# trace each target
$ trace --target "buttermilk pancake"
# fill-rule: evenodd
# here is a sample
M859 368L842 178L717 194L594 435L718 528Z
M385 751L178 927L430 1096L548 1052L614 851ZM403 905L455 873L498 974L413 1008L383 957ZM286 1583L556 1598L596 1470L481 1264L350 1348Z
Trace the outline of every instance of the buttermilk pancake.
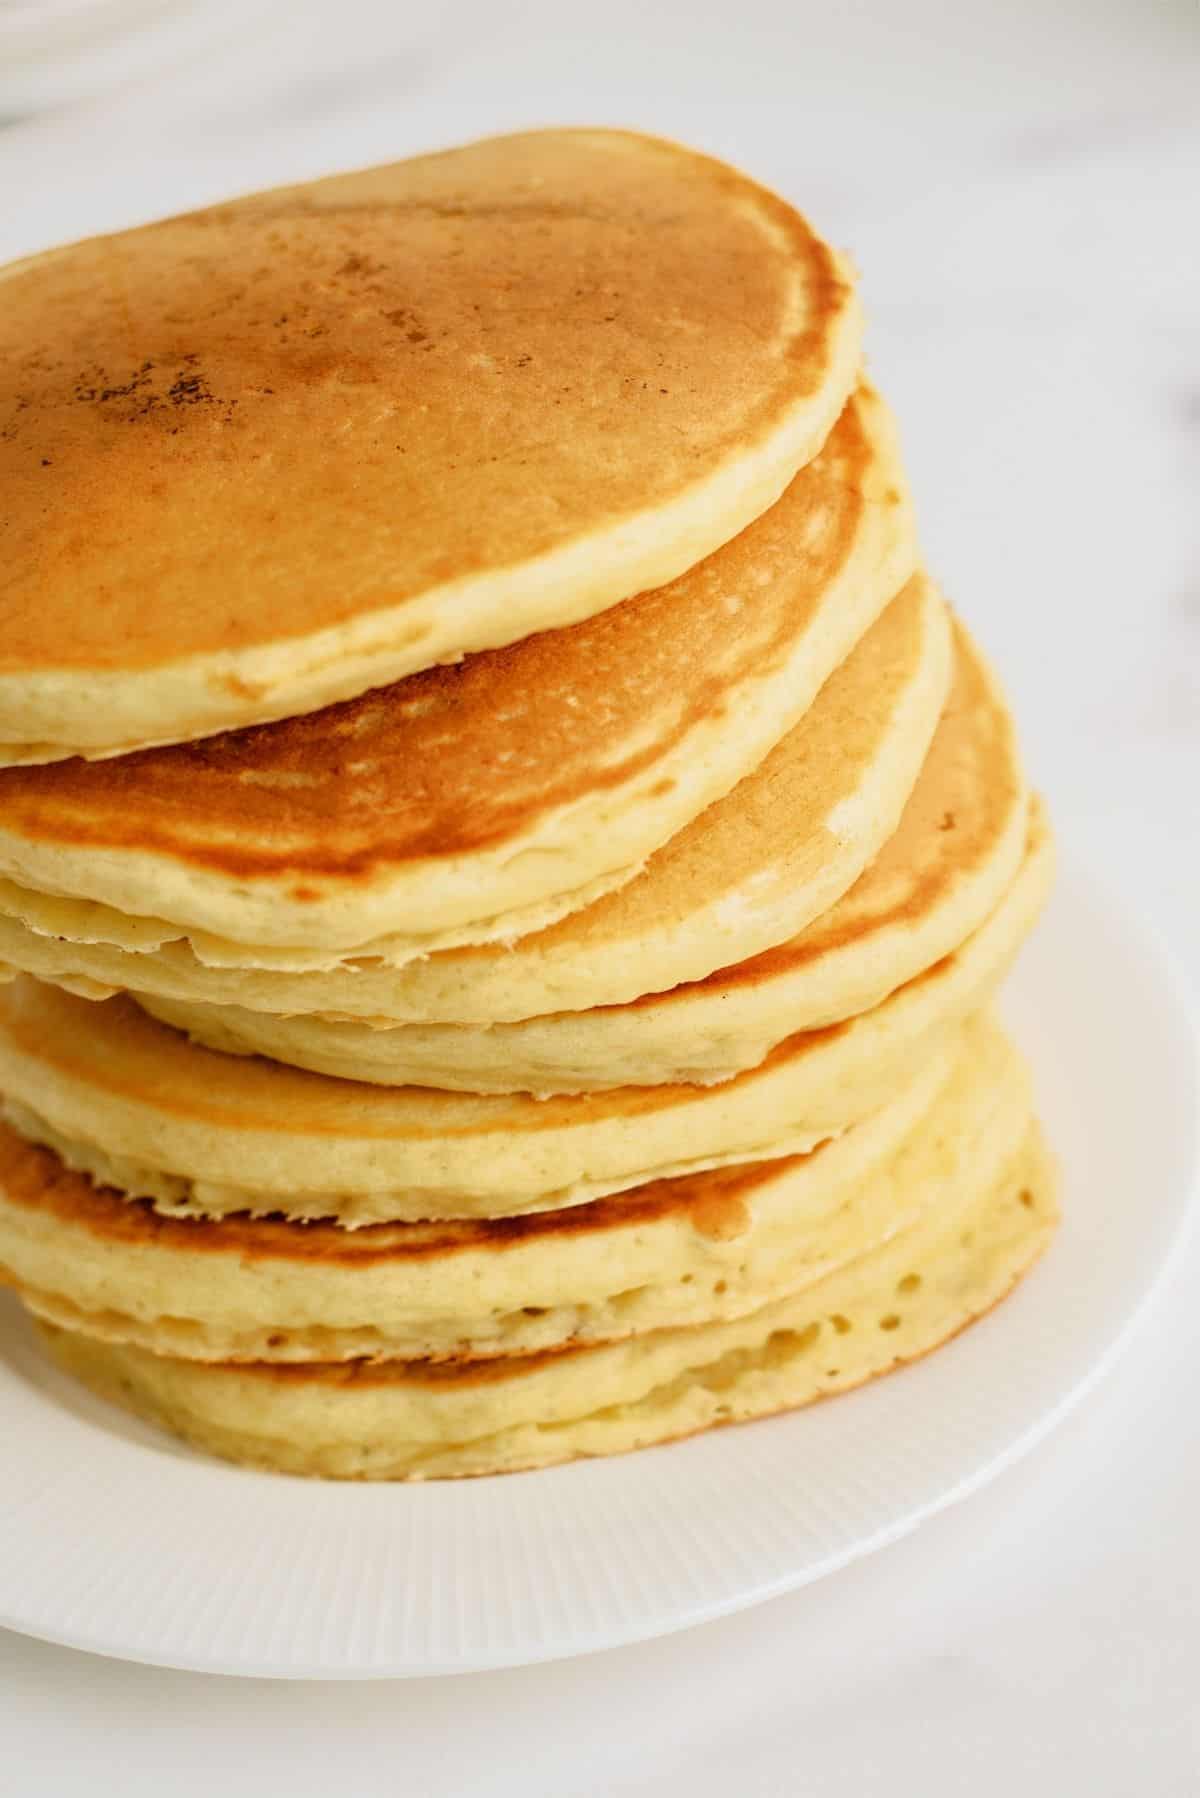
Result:
M1024 1067L994 1025L976 1022L878 1113L809 1154L664 1181L562 1211L473 1223L374 1225L349 1234L335 1225L268 1220L167 1218L66 1168L57 1157L0 1127L0 1274L39 1316L94 1336L202 1360L331 1360L364 1356L445 1359L521 1354L741 1315L814 1281L910 1226L924 1209L951 1202L964 1180L1003 1170L1027 1130L1030 1100Z
M552 920L633 874L647 856L756 766L806 712L823 683L909 577L915 556L911 511L900 480L891 422L879 399L863 391L850 403L824 449L765 515L671 586L642 594L583 623L467 659L305 717L117 759L0 770L0 865L6 909L37 931L146 952L185 934L201 960L237 966L320 967L360 954L401 962L443 945L512 935Z
M1045 832L1033 837L1022 869L994 912L964 944L873 1009L843 1023L787 1038L757 1067L722 1084L626 1087L572 1097L488 1096L357 1083L203 1048L152 1018L125 996L94 1003L24 977L0 989L0 1084L8 1117L20 1134L56 1149L67 1163L134 1197L152 1197L160 1209L203 1215L279 1212L295 1219L328 1217L347 1224L454 1217L511 1216L575 1203L674 1174L807 1150L885 1105L995 988L1039 912L1053 869Z
M523 1357L442 1365L411 1361L290 1364L217 1364L171 1358L44 1324L38 1327L53 1358L97 1393L219 1455L263 1468L335 1478L417 1479L505 1472L648 1446L711 1427L793 1408L861 1383L933 1350L1004 1297L1047 1245L1057 1218L1055 1173L1036 1126L1030 1125L1024 1144L1002 1172L967 1167L959 1185L888 1242L798 1291L740 1318L656 1331L618 1342Z
M214 1048L259 1053L343 1077L474 1090L580 1091L660 1081L714 1081L756 1065L786 1036L834 1023L869 1008L956 947L986 918L1018 872L1028 833L1028 803L1009 712L963 628L957 627L957 666L949 699L897 829L849 891L786 943L707 976L622 1004L489 1025L419 1024L393 1027L304 1016L278 1018L255 1011L145 997L146 1007ZM513 946L506 964L480 950L476 960L501 978L529 956L554 955L557 969L604 982L634 957L660 982L688 966L683 918L654 902L655 891L688 892L698 923L740 936L755 905L780 904L744 850L759 835L772 844L796 829L796 859L807 852L804 770L825 767L826 751L844 775L851 775L855 733L844 716L831 717L828 739L820 740L828 702L891 617L895 605L825 689L806 719L756 773L651 861L643 877L573 919ZM838 866L823 828L812 847L830 870ZM798 751L795 778L783 779L793 747ZM695 879L687 888L677 872L691 868ZM796 865L790 856L779 864L781 876ZM704 872L714 862L706 896Z
M357 959L329 971L295 973L210 966L182 940L139 951L69 938L69 929L88 931L95 909L33 895L0 880L0 962L97 998L125 988L166 1001L236 1004L285 1013L359 1014L373 1022L479 1014L480 1021L625 999L708 972L791 936L836 900L887 836L912 787L947 676L947 632L943 605L925 579L912 580L824 685L809 711L759 767L654 855L643 872L614 894L548 929L509 943L443 953L397 967ZM1014 870L1022 844L1022 821L1006 817ZM435 1066L416 1031L413 1070ZM1003 782L1012 770L997 743L994 774ZM970 920L953 936L940 932L946 948L966 934ZM428 1041L434 1054L441 1035L435 1023ZM449 1075L458 1051L440 1057ZM97 927L113 928L111 913Z
M10 761L112 753L309 711L430 666L591 615L698 563L764 511L821 446L858 375L861 321L846 266L787 204L728 167L675 145L623 131L560 130L488 140L454 151L265 193L35 257L0 273L0 481L5 497L0 534L0 755Z

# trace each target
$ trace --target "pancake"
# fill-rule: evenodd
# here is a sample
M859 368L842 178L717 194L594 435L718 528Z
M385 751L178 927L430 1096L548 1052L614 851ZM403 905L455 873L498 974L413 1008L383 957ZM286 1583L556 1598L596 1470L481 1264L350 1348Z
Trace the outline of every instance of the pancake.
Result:
M887 614L827 684L808 715L755 772L652 857L643 873L612 895L550 928L512 943L444 952L396 969L360 961L329 972L285 973L211 968L180 941L140 954L56 936L52 902L39 901L37 931L6 911L22 899L0 880L0 962L96 998L129 987L146 1001L180 1001L179 1021L196 1022L193 1006L215 1003L285 1014L420 1023L397 1044L423 1078L452 1081L456 1066L478 1077L494 1058L478 1035L440 1030L439 1021L461 1019L486 1025L536 1018L526 1030L495 1033L514 1069L529 1068L531 1086L598 1084L614 1060L633 1068L702 1067L688 1058L756 1000L757 980L731 1006L724 997L709 1006L696 983L803 930L810 914L795 900L832 902L845 875L847 834L865 834L861 809L838 814L839 837L828 831L807 781L771 778L827 719L839 730L850 772L864 754L863 715L830 716L834 697L881 636ZM792 974L790 999L800 1025L833 1020L883 997L891 968L893 986L947 952L987 915L1020 862L1025 836L1025 790L1011 721L1002 696L959 625L953 690L903 821L903 838L829 915L837 931ZM638 1022L615 1006L689 982L667 1005L641 1003ZM392 1049L354 1040L365 1073ZM841 751L818 771L831 790L846 772ZM776 1022L754 1012L747 1029L765 1043ZM592 1006L592 1014L572 1020L536 1016ZM821 851L819 868L799 858L809 843ZM288 1051L318 1037L288 1032ZM695 1013L674 1029L674 1008ZM341 1036L319 1033L325 1052ZM956 820L952 833L938 828L948 814Z
M788 942L709 976L619 1005L486 1026L444 1024L395 1026L307 1017L276 1018L243 1008L144 998L148 1009L213 1047L265 1054L330 1074L386 1083L415 1082L456 1089L569 1092L662 1081L712 1082L758 1064L780 1040L798 1030L824 1027L871 1007L949 952L984 921L1017 873L1027 838L1028 806L1010 715L989 673L959 626L956 676L949 700L896 831L849 891ZM677 919L653 913L652 897L674 870L695 868L695 887L672 881L696 898L696 920L744 931L748 919L735 911L730 897L748 891L763 909L775 898L740 847L761 833L769 844L795 826L794 852L777 866L783 876L807 853L804 775L827 700L871 643L870 637L826 688L805 721L759 770L694 826L695 852L681 838L659 853L640 880L548 933L514 944L509 962L552 952L548 940L557 938L563 967L570 949L592 949L571 964L583 977L607 981L623 950L665 980L679 968L670 951L688 947ZM852 735L830 706L828 753L836 762L841 743L851 773ZM711 903L704 905L704 867L713 866ZM789 777L792 748L798 752L798 779ZM491 955L487 963L501 979L507 970ZM814 766L824 769L824 744Z
M0 742L9 761L110 753L291 715L356 695L412 672L577 620L683 573L761 514L820 447L857 377L861 321L846 266L787 204L726 166L667 142L622 131L562 130L491 139L458 150L265 193L35 257L0 273L0 480L5 494L0 632Z
M768 513L672 586L640 595L584 623L426 673L306 717L114 760L0 770L0 875L10 882L3 904L37 931L145 950L187 934L201 959L236 966L327 967L347 955L376 954L398 963L451 943L509 936L545 923L629 877L651 853L758 764L806 712L822 685L909 577L915 556L911 511L901 485L891 422L877 397L863 392L847 408L824 450Z
M739 1319L651 1333L618 1343L565 1350L547 1355L440 1367L418 1362L233 1366L175 1359L42 1324L42 1338L56 1362L102 1396L219 1455L272 1470L337 1478L420 1479L511 1471L648 1446L719 1424L765 1416L849 1388L929 1352L1001 1300L1046 1246L1056 1222L1055 1174L1034 1126L1005 1171L966 1176L953 1203L937 1205L888 1243L797 1293Z
M56 1149L67 1162L134 1197L152 1197L160 1208L213 1216L242 1211L331 1218L347 1224L448 1217L511 1216L579 1202L671 1175L807 1150L886 1104L995 988L1039 911L1053 871L1049 837L1040 826L1020 873L994 913L962 946L869 1012L841 1024L785 1039L760 1066L719 1086L667 1085L552 1099L466 1095L420 1088L383 1088L206 1050L154 1020L125 996L94 1004L24 977L0 990L0 1088L18 1133Z
M898 1232L973 1173L1000 1169L1020 1145L1029 1116L1028 1082L1019 1058L993 1024L974 1022L946 1054L932 1058L889 1106L810 1154L663 1181L561 1212L453 1225L374 1225L350 1234L331 1224L302 1225L281 1220L162 1218L148 1204L99 1187L0 1125L0 1274L39 1316L95 1336L195 1359L295 1361L375 1357L450 1359L522 1354L743 1314L818 1278Z

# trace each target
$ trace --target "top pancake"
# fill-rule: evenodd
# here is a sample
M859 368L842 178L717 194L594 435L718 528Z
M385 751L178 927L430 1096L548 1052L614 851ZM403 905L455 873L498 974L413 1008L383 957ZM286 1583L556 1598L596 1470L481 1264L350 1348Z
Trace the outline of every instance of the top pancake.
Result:
M823 449L763 516L681 578L573 626L434 670L305 717L122 758L0 771L0 873L27 890L4 901L38 931L145 951L186 933L201 958L218 965L308 968L367 952L399 965L434 948L519 934L563 914L634 873L645 858L757 765L807 710L817 691L912 571L915 537L889 415L878 397L861 390L848 405Z
M624 132L572 130L524 134L260 195L36 257L7 269L0 326L0 481L5 493L0 612L0 755L32 761L176 741L315 708L436 663L580 619L682 573L759 515L820 447L857 376L860 318L845 266L788 205L724 165L669 143Z

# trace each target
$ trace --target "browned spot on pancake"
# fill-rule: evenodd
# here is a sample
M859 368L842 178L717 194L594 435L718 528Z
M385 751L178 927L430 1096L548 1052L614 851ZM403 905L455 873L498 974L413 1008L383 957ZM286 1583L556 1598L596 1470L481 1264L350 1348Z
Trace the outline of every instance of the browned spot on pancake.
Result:
M344 703L280 722L99 762L69 760L38 767L0 769L0 827L36 840L158 851L238 877L286 873L368 879L379 867L485 849L520 834L536 818L582 796L626 784L676 746L737 683L776 661L798 634L851 547L864 501L858 489L871 454L861 410L852 403L818 456L765 515L676 582L626 601L583 623L426 671ZM731 592L749 595L732 615L723 602ZM664 780L650 790L661 798L671 785Z
M260 683L252 682L234 673L220 675L220 685L225 691L238 698L255 699L262 697L264 690Z
M821 1144L806 1156L794 1156L657 1181L586 1204L513 1218L421 1224L372 1224L350 1231L333 1222L295 1222L280 1216L256 1217L240 1214L212 1219L160 1215L149 1200L134 1200L65 1166L54 1151L29 1143L0 1122L0 1189L9 1203L43 1211L106 1240L153 1246L186 1254L227 1253L244 1260L275 1259L364 1268L381 1262L438 1259L466 1251L499 1252L542 1238L597 1235L674 1216L687 1220L697 1232L723 1240L745 1232L751 1222L747 1201L757 1189L787 1175L826 1146Z
M742 1196L737 1191L723 1191L715 1185L711 1193L703 1197L690 1208L690 1221L697 1234L719 1241L732 1240L746 1233L751 1227L751 1214Z

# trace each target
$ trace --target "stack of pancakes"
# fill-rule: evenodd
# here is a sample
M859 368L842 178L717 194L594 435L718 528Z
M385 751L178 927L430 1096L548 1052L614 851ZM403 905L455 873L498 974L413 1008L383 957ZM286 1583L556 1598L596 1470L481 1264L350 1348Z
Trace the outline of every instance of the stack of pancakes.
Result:
M623 1449L806 1403L927 1352L1006 1294L1053 1230L1054 1184L1022 1065L988 1008L1049 887L1052 851L995 678L924 572L890 414L861 376L861 319L846 266L787 205L726 166L626 132L528 134L249 199L34 259L7 271L0 324L5 588L0 611L0 1054L0 1276L20 1292L54 1358L96 1390L221 1454L266 1467L338 1477L434 1477L512 1469Z

